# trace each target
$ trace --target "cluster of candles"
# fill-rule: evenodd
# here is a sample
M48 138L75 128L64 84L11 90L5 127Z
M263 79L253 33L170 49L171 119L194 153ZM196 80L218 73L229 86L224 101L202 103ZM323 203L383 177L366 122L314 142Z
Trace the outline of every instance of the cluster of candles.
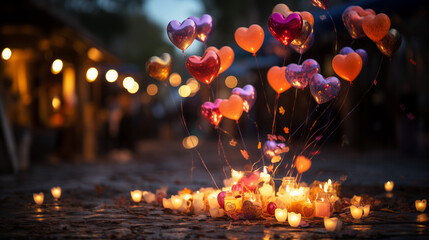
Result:
M42 192L38 192L40 193L33 193L33 198L34 202L38 205L42 205L44 201L44 193ZM52 187L51 189L51 193L54 199L58 201L61 196L61 188L59 187Z

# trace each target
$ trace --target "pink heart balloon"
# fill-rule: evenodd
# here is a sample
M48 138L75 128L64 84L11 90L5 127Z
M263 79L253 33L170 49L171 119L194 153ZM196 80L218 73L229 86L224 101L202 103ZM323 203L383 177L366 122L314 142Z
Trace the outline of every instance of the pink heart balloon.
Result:
M195 22L196 26L196 31L197 35L196 36L197 40L202 41L200 42L205 42L211 33L212 31L213 24L213 20L211 16L207 14L205 14L199 19L196 17L189 17L189 19L191 19Z
M312 78L310 82L310 87L311 93L318 104L321 104L326 102L329 101L337 96L340 90L340 81L335 77L329 77L325 79L322 75L317 73Z
M286 46L296 38L300 34L302 27L302 20L301 16L297 13L290 13L285 19L282 14L278 13L273 13L269 18L268 23L268 27L272 35L279 41Z
M271 159L275 156L277 156L285 152L286 152L286 147L285 143L276 143L275 141L269 140L265 142L262 149L264 154L268 159Z
M191 19L186 19L181 23L176 20L170 21L167 27L167 33L169 38L172 43L184 52L184 50L188 48L194 40L196 36L196 26L195 22Z
M214 103L208 101L202 104L201 108L202 114L209 122L215 126L218 126L223 117L219 109L219 105L221 101L222 103L222 99L216 99Z
M254 104L256 100L256 91L254 87L252 85L248 84L249 85L245 85L244 88L241 88L237 87L232 90L232 94L237 95L241 97L243 101L243 110L247 112L249 112L250 109Z
M258 179L259 181L260 173L256 171L255 171L241 178L238 182L238 184L243 185L244 189L242 189L246 192L252 192L256 190Z
M312 59L307 59L301 64L303 65L298 65L293 63L288 65L286 68L285 72L285 76L288 82L293 86L299 89L301 89L305 88L312 77L315 74L320 72L320 66L316 60Z

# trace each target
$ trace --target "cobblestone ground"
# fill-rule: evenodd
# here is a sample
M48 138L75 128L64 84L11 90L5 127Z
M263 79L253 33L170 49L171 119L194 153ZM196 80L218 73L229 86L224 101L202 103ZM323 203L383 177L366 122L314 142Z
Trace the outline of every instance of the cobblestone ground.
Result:
M188 187L195 190L201 187L214 186L196 156L171 146L148 143L133 160L124 162L106 160L91 164L64 163L57 165L34 165L29 172L12 175L0 175L1 195L0 238L26 238L38 239L53 238L86 239L114 238L119 239L196 239L321 239L346 238L428 239L429 235L427 215L416 211L414 205L415 200L429 197L429 189L428 162L417 159L404 158L394 153L384 152L360 154L345 154L326 151L315 163L303 180L325 180L329 177L335 179L346 175L348 179L342 185L342 197L345 202L355 195L359 195L372 204L372 211L368 217L360 220L353 220L346 208L335 215L344 221L342 232L328 233L324 230L322 219L307 219L308 227L291 228L288 224L277 223L273 218L233 221L227 218L215 219L205 216L195 216L182 214L163 209L158 206L144 203L135 204L130 201L129 191L135 189L154 191L165 184L169 187L168 194L176 194L178 190ZM200 151L211 157L206 159L209 168L213 170L214 177L219 184L223 176L217 156L215 143L206 148L202 147ZM45 193L45 202L40 208L35 205L32 198L32 193L41 191ZM393 196L386 196L382 183L388 180L396 181ZM54 201L50 193L50 188L57 185L62 187L63 193L60 201ZM230 153L232 164L240 165L241 158ZM194 170L191 177L192 157L194 161ZM161 150L168 147L168 154Z

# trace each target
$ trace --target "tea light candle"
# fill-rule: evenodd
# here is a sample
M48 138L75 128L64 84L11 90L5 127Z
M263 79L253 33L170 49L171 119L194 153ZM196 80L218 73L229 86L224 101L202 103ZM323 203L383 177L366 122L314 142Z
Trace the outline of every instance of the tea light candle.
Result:
M145 201L145 202L150 203L154 202L156 198L154 193L145 191L143 191L143 197Z
M220 208L210 208L209 211L211 217L214 218L219 218L224 216L225 214L224 210Z
M237 197L235 196L231 193L227 193L224 199L224 209L227 211L240 211L242 208L242 199L241 197Z
M59 187L55 187L51 188L51 192L52 196L56 199L54 200L58 200L61 196L61 188Z
M330 217L330 202L328 201L324 201L323 197L322 200L317 200L315 203L315 216L318 217Z
M212 208L220 208L220 206L217 200L217 195L218 197L219 192L215 191L217 192L212 193L208 198L209 207Z
M363 217L367 217L369 215L370 211L370 205L365 205L363 208Z
M33 193L33 197L34 201L37 205L42 205L44 200L44 193L42 192L38 193Z
M263 171L260 175L260 180L266 182L266 183L270 181L271 177L270 174L267 173L266 165L265 167L264 165L264 169Z
M259 191L262 196L262 197L266 198L273 195L273 188L272 186L268 184L264 184L260 189L259 187Z
M333 232L335 231L337 227L338 219L339 218L335 217L333 218L324 218L324 225L327 232Z
M173 205L172 204L171 199L164 198L162 199L163 205L163 207L167 209L173 209Z
M289 212L288 215L288 222L291 227L298 227L300 223L301 219L301 214L292 212Z
M357 207L353 205L351 205L350 208L351 214L354 219L360 219L362 217L363 213L363 208L361 207Z
M276 209L275 210L275 217L278 222L285 222L288 216L288 214L287 209L282 209L278 208Z
M130 191L131 197L134 202L140 202L142 198L142 192L139 190L133 190L135 191Z
M393 190L394 186L394 182L392 181L387 181L384 185L385 189L387 192L391 192Z
M171 201L173 208L174 209L178 210L182 205L183 201L183 198L177 195L172 195L171 197Z
M416 200L415 203L416 210L420 212L424 212L426 208L427 202L427 200L425 199L421 200Z
M194 200L198 199L199 200L203 200L204 196L204 193L198 191L192 195Z

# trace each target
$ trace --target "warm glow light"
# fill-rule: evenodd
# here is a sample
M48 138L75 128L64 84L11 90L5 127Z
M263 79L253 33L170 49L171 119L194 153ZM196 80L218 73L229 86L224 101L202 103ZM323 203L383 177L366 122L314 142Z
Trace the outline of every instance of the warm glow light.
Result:
M57 59L55 60L54 60L51 67L51 71L53 74L57 74L60 73L63 67L63 62L61 61L63 60Z
M130 191L131 197L134 202L140 202L142 198L142 192L139 190L133 190L135 191Z
M192 136L185 137L182 142L183 147L187 149L191 149L197 146L199 142L199 140L197 136L190 135Z
M103 56L102 52L95 48L90 48L87 53L88 58L90 58L92 60L97 62L101 60Z
M137 92L139 89L139 84L136 82L134 82L134 84L132 88L128 89L127 89L129 93L133 94Z
M231 175L233 179L234 182L238 182L243 176L244 173L240 171L235 171L233 168L231 171Z
M155 194L151 192L144 191L143 190L142 195L146 203L150 203L154 202L156 198Z
M353 205L351 205L350 208L351 214L354 219L360 219L362 217L363 213L363 208L361 207L357 207Z
M370 211L370 205L365 205L363 208L363 216L361 217L367 217L369 215Z
M146 90L148 95L153 96L157 94L158 90L158 89L157 85L153 84L150 84L148 85Z
M11 49L7 48L4 48L1 55L3 56L1 57L5 60L9 60L11 58L12 54L12 53Z
M415 203L416 210L420 212L424 212L426 208L427 204L427 200L425 199L421 200L416 200Z
M169 82L171 86L176 87L180 85L182 81L181 76L177 73L172 73L169 77Z
M53 109L57 111L61 106L61 101L58 97L54 97L52 100L52 107L55 108Z
M54 200L58 200L61 196L61 188L59 187L55 187L51 188L51 192L52 196L56 199Z
M96 68L92 67L87 70L86 77L88 82L92 82L95 81L98 75L98 70Z
M189 86L191 90L191 94L194 94L199 91L200 87L200 86L199 82L195 79L193 78L189 78L187 81L187 86Z
M172 203L171 198L169 199L163 198L163 207L167 209L173 209L173 207Z
M178 92L180 96L184 98L189 96L191 93L191 88L187 85L183 85L179 88Z
M183 202L183 198L181 198L181 197L177 195L173 195L172 197L171 195L171 202L174 209L179 209L181 207Z
M105 77L108 82L112 82L111 83L116 81L118 77L118 72L116 70L112 69L111 69L107 71L105 75Z
M391 192L393 190L394 186L394 182L393 181L389 181L384 184L385 189L387 192Z
M301 219L301 214L299 213L289 212L288 215L288 222L291 227L298 227L300 223Z
M237 85L238 81L236 77L234 76L228 76L225 80L225 85L229 88L235 88Z
M134 85L135 80L131 77L126 77L125 79L124 77L123 83L123 87L128 90L129 89L131 89Z
M275 217L278 222L285 222L288 216L288 214L287 209L283 209L277 208L275 211Z
M324 224L325 228L327 231L328 232L334 232L336 230L338 221L338 218L334 217L335 218L324 218Z
M33 193L33 198L36 204L38 205L42 205L44 200L44 196L43 192L39 192L41 193Z

